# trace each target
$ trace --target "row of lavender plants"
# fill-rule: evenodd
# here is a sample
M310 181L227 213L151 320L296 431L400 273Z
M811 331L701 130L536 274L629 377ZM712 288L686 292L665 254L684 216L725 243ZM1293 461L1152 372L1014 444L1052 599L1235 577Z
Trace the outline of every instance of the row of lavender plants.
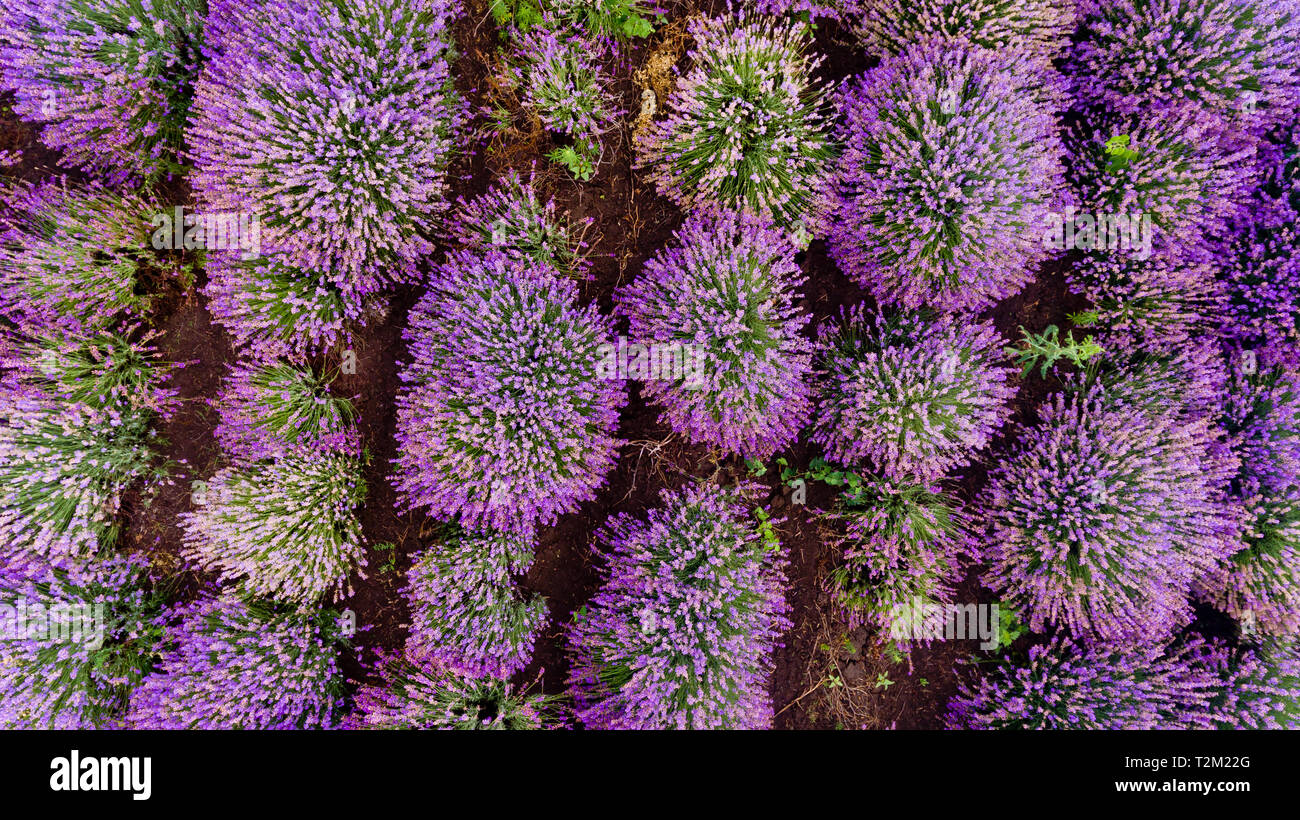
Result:
M554 613L526 582L543 530L598 498L620 458L619 416L628 399L624 341L677 356L678 371L646 379L640 393L683 440L752 466L807 440L852 482L820 516L839 558L826 583L841 616L888 639L900 605L952 603L969 568L1035 635L960 690L947 718L953 727L1292 726L1300 684L1300 420L1300 264L1294 252L1299 204L1300 6L1295 0L761 1L688 21L691 49L671 95L634 137L636 172L685 215L679 229L614 296L613 316L580 298L590 265L584 231L519 175L504 176L479 198L451 202L449 168L473 116L455 84L452 26L465 12L451 0L235 3L231 0L21 0L0 13L0 79L78 177L6 189L0 251L0 315L5 320L0 522L8 597L108 608L102 644L61 653L26 633L0 640L0 724L180 727L770 727L775 650L791 625L783 551L757 486L700 479L664 492L654 508L606 520L591 545L603 569L601 590L562 627L570 662L567 706L513 685ZM334 609L366 569L360 517L369 457L352 402L338 387L356 328L386 318L386 293L399 285L423 290L407 319L391 480L405 508L439 522L407 575L408 638L350 698L338 662L349 632ZM175 480L156 432L179 404L149 327L200 270L208 307L238 354L216 399L218 462L181 519L182 557L208 580L196 599L173 602L163 576L118 542L124 495ZM508 79L579 181L599 172L621 117L599 58L648 33L652 11L634 2L548 3L497 20L510 37ZM1027 334L1017 349L994 326L995 308L1034 282L1048 263L1091 308L1072 317L1090 336ZM813 327L799 255L816 239L868 299ZM158 222L160 181L187 177L199 212L231 217L206 223L200 254ZM847 35L874 66L833 88L813 47L813 23ZM1196 637L1194 605L1214 607L1244 626L1240 641ZM1015 397L1036 379L1049 395L1012 424ZM955 480L987 465L987 485L963 503Z

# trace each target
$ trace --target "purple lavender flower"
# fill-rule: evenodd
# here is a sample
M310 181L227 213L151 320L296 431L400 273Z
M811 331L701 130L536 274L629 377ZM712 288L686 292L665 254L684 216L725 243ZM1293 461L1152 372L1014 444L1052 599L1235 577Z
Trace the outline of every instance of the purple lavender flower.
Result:
M1200 584L1203 598L1238 620L1246 628L1269 636L1294 637L1300 634L1300 377L1252 351L1236 351L1232 357L1232 372L1223 409L1229 441L1241 464L1232 486L1233 497L1244 509L1247 525L1233 558Z
M520 691L507 681L466 676L439 665L429 657L408 648L405 653L387 656L379 666L380 683L360 687L356 695L354 711L345 720L342 728L359 729L535 730L553 726L554 698Z
M197 0L8 0L0 11L0 84L16 90L15 112L42 125L42 141L61 152L70 164L107 175L112 182L152 180L174 171L198 65L207 2Z
M610 518L597 538L609 550L605 584L585 610L576 614L569 635L572 669L569 677L578 716L587 728L634 729L769 728L774 716L767 686L775 643L790 624L783 595L784 576L779 552L771 552L760 535L743 494L737 490L701 485L662 493L662 506L651 510L644 521L623 513Z
M262 242L283 265L320 274L346 294L369 294L391 281L414 280L417 262L434 249L428 238L446 204L445 170L464 111L454 91L448 65L448 21L457 5L453 0L415 0L397 7L374 0L313 0L250 5L240 0L210 0L208 64L196 88L193 123L187 134L195 164L194 191L204 209L259 216Z
M520 536L494 532L454 532L418 557L408 576L410 584L404 593L413 619L407 647L462 676L505 678L526 667L536 639L548 616L545 600L538 594L527 599L517 588L516 577L524 573L534 558L531 544Z
M738 18L695 19L688 26L696 47L690 54L693 68L681 79L667 103L668 118L650 124L637 137L637 168L645 169L660 193L687 210L705 202L766 217L782 229L800 235L799 245L822 231L828 197L828 171L835 151L826 132L825 89L810 78L821 58L806 55L808 36L803 25L742 15Z
M236 465L222 469L205 484L196 509L180 516L184 537L183 555L204 569L218 573L222 581L236 580L245 593L281 602L313 604L329 593L338 596L351 593L349 575L364 565L364 549L360 524L355 512L366 494L358 456L298 449L271 460Z
M12 608L0 625L0 727L55 729L121 728L130 693L148 673L158 629L159 598L149 588L148 563L137 557L107 556L92 562L73 560L51 564L41 560L0 558L0 601Z
M1064 52L1075 24L1075 0L1025 0L1018 2L1003 0L841 0L844 10L841 19L850 26L869 54L882 56L898 54L917 42L935 38L950 43L965 43L1003 53L1014 53L1020 61L1044 69L1050 69L1052 61Z
M458 518L469 529L493 528L525 534L592 499L614 464L620 442L613 436L625 394L619 384L596 377L600 346L610 338L610 323L593 308L578 308L576 284L547 267L493 250L453 252L436 270L428 292L412 310L406 335L413 361L400 375L409 386L398 396L397 438L400 448L394 484L409 505L426 507L440 519Z
M324 275L305 272L268 256L243 261L236 253L218 252L207 255L208 284L205 289L212 315L234 338L236 346L257 358L267 360L282 358L300 360L346 345L349 335L346 323L362 318L362 302L353 295L344 292Z
M524 183L516 172L510 171L484 194L467 203L464 199L458 201L459 216L452 221L449 231L451 241L478 250L496 248L509 255L513 255L552 267L562 274L581 276L588 266L585 257L586 245L582 238L590 220L577 225L561 220L557 214L554 199L542 204L531 181Z
M1300 101L1300 6L1292 0L1079 0L1080 32L1068 58L1075 91L1084 102L1135 115L1169 106L1194 108L1231 118L1246 126L1283 121L1294 113Z
M631 338L650 352L666 350L692 359L682 369L691 371L681 380L664 375L645 382L642 394L664 406L669 425L692 441L723 448L749 458L764 459L793 442L808 419L811 407L807 378L811 369L812 345L799 334L808 319L793 306L804 277L793 261L794 251L785 235L757 217L731 212L698 212L674 235L679 247L665 248L647 262L642 275L618 294L618 311L629 317Z
M918 600L924 605L952 603L959 572L959 558L972 544L965 517L957 508L957 502L942 487L871 477L867 477L840 497L835 510L822 516L837 528L829 543L842 551L839 564L830 574L827 585L851 628L865 623L877 628L883 638L893 637L898 644L908 639L892 634L898 609L913 607Z
M0 314L27 330L91 333L142 319L149 298L140 294L140 268L145 262L148 219L153 210L143 199L96 188L80 189L53 183L32 187L14 187L5 197L0 212Z
M329 389L330 379L320 377L310 370L282 363L264 364L242 361L232 367L217 407L221 420L214 432L227 456L233 460L254 461L274 458L297 448L320 452L325 451L360 455L359 435L354 425L355 409L348 399L332 396Z
M329 613L282 612L231 598L206 597L174 610L175 625L170 629L168 645L155 671L132 694L128 721L133 729L299 729L332 728L344 702L344 679L338 664L339 627Z
M868 462L874 471L886 477L932 479L968 462L975 452L986 446L1010 414L1010 401L1017 391L1007 383L1014 369L1004 366L1003 342L992 325L946 316L931 319L920 313L904 313L891 318L869 315L859 304L822 332L821 392L810 439L823 447L831 459L846 466Z
M1030 627L1040 631L1053 622L1062 624L1079 637L1109 643L1161 640L1192 619L1188 596L1193 584L1232 553L1239 527L1221 495L1237 464L1222 448L1209 416L1167 399L1180 394L1157 388L1154 375L1149 382L1128 389L1079 386L1073 393L1057 395L1039 410L1039 424L1025 432L1013 450L992 471L981 502L989 527L984 555L992 566L983 579L992 588L1003 591L1013 606L1027 614Z
M964 682L950 704L946 723L952 729L1185 729L1202 727L1195 715L1207 708L1213 693L1212 679L1199 666L1193 653L1184 647L1166 647L1153 643L1112 647L1088 646L1057 637L1047 644L1030 647L1027 660L1019 663L1007 658L986 672L973 684Z
M882 301L915 308L925 305L952 311L979 310L1018 291L1031 277L1030 269L1047 255L1039 228L1064 206L1061 154L1055 120L1046 100L1053 82L1024 72L997 53L939 42L918 44L884 61L841 92L839 103L846 118L839 135L846 148L839 161L840 209L827 243L838 266Z

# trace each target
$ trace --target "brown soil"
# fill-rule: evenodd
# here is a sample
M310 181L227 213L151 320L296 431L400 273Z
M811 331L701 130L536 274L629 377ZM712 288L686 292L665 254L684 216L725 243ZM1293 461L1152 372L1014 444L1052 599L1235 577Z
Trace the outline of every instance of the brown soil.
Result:
M794 506L769 474L769 498L789 560L789 600L794 625L777 654L772 693L778 728L835 728L838 724L823 681L830 670L850 671L852 689L872 728L937 728L971 645L939 644L914 650L910 664L883 658L867 639L838 623L822 583L836 557L820 535L812 511L832 505L832 489L811 483L806 506ZM592 181L581 184L543 157L555 142L515 109L510 132L494 136L487 131L453 170L454 193L469 200L507 169L536 174L535 185L574 220L591 219L591 277L582 283L582 297L610 312L615 288L632 280L645 260L668 242L684 215L633 173L630 125L641 106L641 89L632 78L667 38L681 38L680 27L662 30L609 63L613 92L627 113ZM405 286L392 293L385 318L356 331L356 373L339 377L335 389L355 399L370 459L366 471L369 495L360 516L369 546L367 577L354 579L354 593L336 604L354 610L362 628L344 668L353 679L364 680L375 650L401 647L408 617L400 592L414 554L428 545L429 520L401 508L388 478L396 452L394 399L399 389L398 371L407 354L401 336L407 314L421 291ZM544 692L562 693L568 666L563 649L563 624L597 589L600 579L592 535L611 513L639 513L655 504L661 490L719 470L736 477L745 471L737 458L716 460L704 448L685 445L666 428L633 388L618 431L626 441L618 466L597 499L544 531L523 588L546 596L552 618L520 683L541 677ZM234 354L228 337L210 318L197 291L164 306L156 320L162 357L185 365L174 375L184 403L161 431L169 442L165 455L178 465L174 482L151 491L130 493L124 501L125 544L172 568L180 567L177 516L191 508L191 481L209 477L221 464L212 433L216 419L209 405ZM500 42L483 0L467 0L469 14L454 27L459 51L458 85L484 125L483 112L504 100L493 81ZM988 313L1010 344L1021 325L1035 332L1085 306L1066 291L1060 264L1044 267L1032 284ZM802 302L816 325L868 297L833 266L820 240L800 257L808 281ZM0 151L22 149L22 161L0 175L31 181L61 173L58 154L40 146L35 129L16 119L0 96ZM871 67L832 25L817 31L822 77L836 82ZM986 467L1011 440L1013 424L979 463L958 478L959 495L968 500L984 484ZM1034 408L1055 386L1032 376L1021 386L1014 422L1031 422ZM724 0L678 0L668 3L671 19L724 7ZM179 181L166 187L159 199L167 205L189 202L189 190ZM800 470L818 453L802 442L783 455ZM962 587L962 600L991 600L971 576ZM882 673L892 681L887 687L874 685ZM189 589L201 579L183 575Z

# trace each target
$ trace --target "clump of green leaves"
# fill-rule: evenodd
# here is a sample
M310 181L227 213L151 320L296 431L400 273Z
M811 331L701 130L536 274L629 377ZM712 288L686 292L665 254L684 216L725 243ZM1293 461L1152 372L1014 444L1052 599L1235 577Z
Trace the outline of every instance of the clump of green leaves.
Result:
M1022 368L1022 378L1039 365L1039 376L1044 378L1058 360L1065 359L1077 367L1085 367L1088 361L1102 352L1102 348L1094 340L1093 335L1088 335L1081 341L1076 340L1068 331L1063 338L1057 325L1049 325L1041 334L1031 333L1020 327L1022 338L1020 347L1007 348L1007 354L1015 357L1016 361Z
M547 8L559 22L572 26L581 26L592 36L606 35L621 38L646 38L655 30L650 18L651 13L643 0L546 0Z
M566 146L554 149L545 156L549 159L567 168L574 177L581 181L588 181L593 177L595 172L594 157L590 156L591 152L590 146L584 143L580 143L576 146Z
M1128 167L1130 161L1139 155L1137 151L1129 147L1131 140L1130 135L1117 135L1108 139L1105 144L1105 151L1109 158L1107 169L1108 173L1116 173Z
M543 19L541 10L538 5L537 0L490 0L489 10L503 37L509 36L512 30L516 32L524 32L541 23Z

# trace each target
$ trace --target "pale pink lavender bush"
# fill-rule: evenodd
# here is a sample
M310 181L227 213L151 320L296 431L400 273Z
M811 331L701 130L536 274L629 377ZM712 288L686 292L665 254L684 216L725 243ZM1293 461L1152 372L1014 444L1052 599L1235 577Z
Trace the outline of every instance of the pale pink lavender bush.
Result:
M482 251L492 248L551 267L562 274L582 276L587 269L585 231L591 220L578 223L559 215L553 198L543 204L531 181L525 183L513 169L505 175L486 193L467 202L462 197L457 204L457 216L449 226L449 238L465 247Z
M1204 728L1204 716L1214 694L1213 677L1200 665L1196 652L1184 646L1165 647L1154 643L1097 648L1058 637L1043 645L1031 646L1024 661L1005 658L991 668L986 667L975 683L963 682L949 705L946 723L952 729L1142 730Z
M232 366L216 406L220 419L214 433L227 457L237 461L253 461L274 458L299 448L317 452L325 451L356 455L360 453L359 433L353 424L355 410L350 400L332 395L329 388L332 379L319 376L311 369L278 362L260 364L244 360Z
M460 675L504 679L522 669L528 662L535 641L548 616L545 600L539 595L527 596L517 588L519 579L533 561L533 545L518 535L490 532L453 532L418 556L409 573L405 596L412 619L407 648Z
M425 507L441 520L459 519L468 529L493 528L525 534L592 499L614 465L620 443L614 436L619 410L626 398L622 385L597 377L600 346L610 340L612 324L592 307L580 309L576 285L550 268L493 250L456 252L435 269L428 291L411 312L406 336L413 362L399 374L407 385L398 397L397 438L400 450L393 482L409 507Z
M845 150L839 160L839 207L827 244L837 265L881 301L916 308L926 304L947 311L978 310L1017 292L1032 276L1031 268L1048 255L1040 229L1065 204L1060 147L1055 119L1040 89L1054 82L1027 72L998 53L943 43L921 43L885 60L841 91L839 104L846 118L838 133Z
M667 101L668 117L651 123L637 137L637 168L643 169L661 194L687 210L703 204L746 211L772 220L779 228L796 234L802 243L822 232L829 199L829 177L835 152L828 133L825 88L810 76L821 60L806 53L810 38L801 23L742 15L738 18L694 19L688 26L695 45L690 54L692 66Z
M660 505L642 518L620 513L607 521L597 540L608 551L604 585L585 609L576 614L569 635L571 661L570 686L576 702L576 714L587 728L636 729L770 728L774 715L767 685L772 672L774 646L790 624L783 595L783 559L760 536L743 491L701 484L680 491L664 490Z
M150 301L140 290L139 272L148 252L149 218L154 210L143 199L98 188L81 188L48 181L40 186L15 186L2 194L0 205L0 314L29 332L60 331L83 333L103 330L141 319Z
M1014 370L1004 365L1003 341L991 323L946 316L933 317L908 311L891 317L871 315L860 305L845 312L821 332L820 391L810 440L820 445L831 460L846 465L866 464L884 477L932 479L966 463L989 442L1010 415L1010 402L1017 390L1007 383Z
M233 337L236 347L257 358L268 360L279 358L298 360L346 345L349 338L348 323L362 318L362 301L341 289L324 274L304 271L267 256L244 260L238 253L218 251L206 255L206 268L209 280L204 292L213 318Z
M678 346L683 356L692 356L682 380L663 374L644 383L641 394L661 405L670 427L693 441L735 452L747 458L764 459L793 442L809 419L812 345L800 334L808 318L793 306L804 279L793 259L795 253L786 236L762 219L733 211L698 211L675 235L675 245L660 251L646 263L640 277L617 294L618 310L630 320L630 340L643 345Z
M840 0L844 9L841 20L850 27L869 54L880 56L898 54L915 43L933 39L952 44L968 44L1006 54L1014 54L1018 63L1049 70L1053 60L1064 53L1075 24L1075 0L879 0Z
M960 568L960 558L973 545L968 522L952 495L942 487L867 476L853 484L824 518L837 528L828 543L842 552L837 566L829 575L827 586L851 628L865 623L877 629L882 638L903 644L908 640L892 634L899 608L951 603Z
M550 728L556 721L553 697L519 690L507 681L463 675L439 665L431 658L408 649L403 653L396 653L383 658L378 668L379 682L362 686L355 695L354 710L345 719L342 729L395 729L530 730Z
M1248 127L1291 118L1300 102L1300 5L1293 0L1079 0L1080 31L1068 60L1076 95L1088 103L1135 115L1166 106L1193 108L1237 121Z
M140 558L109 556L91 562L76 560L47 563L44 559L0 559L0 602L13 608L0 622L0 728L75 729L121 728L130 694L150 670L155 642L161 631L159 598L150 587L147 562Z
M207 3L203 0L7 0L0 12L0 85L15 90L17 115L42 124L41 140L62 153L69 164L104 175L113 182L155 180L178 169L177 157L198 67Z
M330 595L351 594L350 574L364 565L364 543L356 510L365 498L365 486L359 456L298 448L270 461L240 463L224 468L202 485L194 510L179 516L184 533L183 555L204 569L217 573L222 581L235 581L246 594L283 602L311 605Z
M228 597L205 597L172 611L173 621L157 669L132 694L128 719L131 729L304 729L333 728L344 704L344 681L337 656L342 639L340 625L329 611L318 612L280 611Z
M1120 386L1108 389L1093 385L1055 396L1039 410L1039 420L991 472L982 500L982 513L988 524L984 556L990 565L983 582L1003 593L1036 631L1056 622L1085 640L1109 643L1159 641L1192 619L1188 597L1194 584L1234 551L1239 525L1220 495L1238 464L1219 444L1216 430L1207 414L1191 412L1156 374L1125 391L1135 378L1120 375Z
M1071 159L1069 177L1078 197L1080 210L1093 215L1149 216L1153 229L1153 245L1177 254L1205 244L1208 237L1221 230L1225 220L1234 214L1249 194L1254 144L1225 129L1222 122L1197 109L1144 108L1140 113L1122 114L1095 111L1087 113L1066 132L1066 147ZM1116 140L1126 140L1125 154L1116 150Z
M0 387L0 552L62 556L92 553L112 546L118 534L117 514L123 493L138 480L159 477L157 452L161 447L153 425L176 409L176 391L167 385L171 369L160 364L148 344L106 334L87 337L40 338L11 342L4 356L5 377Z
M1202 597L1255 632L1278 637L1300 635L1300 377L1253 351L1233 351L1223 419L1233 450L1241 462L1232 486L1232 497L1246 512L1246 526L1237 551L1225 565L1201 582Z
M428 238L446 205L446 167L464 111L451 83L449 17L459 8L455 0L417 0L397 6L375 0L315 0L250 4L237 0L210 0L206 69L196 87L193 122L187 134L196 168L193 180L196 197L204 210L259 215L262 244L277 262L323 278L348 295L373 293L389 282L414 279L417 262L434 248Z

